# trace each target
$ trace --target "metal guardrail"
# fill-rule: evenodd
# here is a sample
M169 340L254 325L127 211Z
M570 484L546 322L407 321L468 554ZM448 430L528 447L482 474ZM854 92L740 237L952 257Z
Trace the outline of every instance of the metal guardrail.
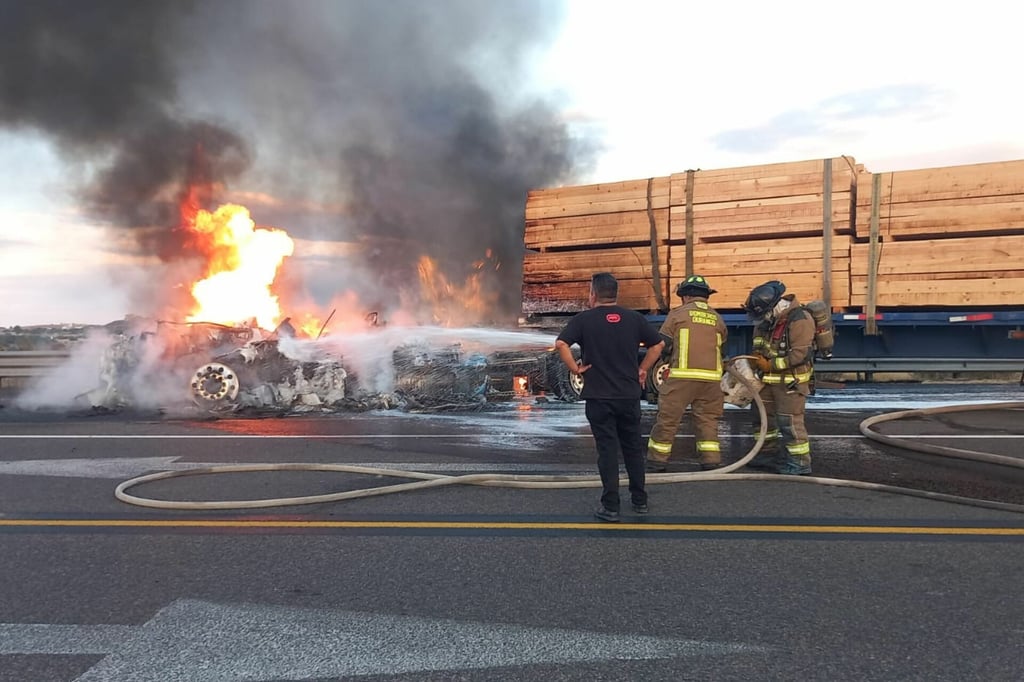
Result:
M1024 372L1024 358L908 358L892 357L890 358L833 358L829 360L820 360L815 362L815 371L819 373L876 372Z
M7 379L15 379L45 376L49 371L65 362L70 355L69 351L2 351L0 355L0 386Z
M1024 358L907 358L891 357L887 358L836 358L826 361L818 360L815 365L816 373L873 373L896 372L1021 372L1024 377ZM5 379L30 378L44 376L55 367L61 365L71 354L67 351L0 351L0 386Z

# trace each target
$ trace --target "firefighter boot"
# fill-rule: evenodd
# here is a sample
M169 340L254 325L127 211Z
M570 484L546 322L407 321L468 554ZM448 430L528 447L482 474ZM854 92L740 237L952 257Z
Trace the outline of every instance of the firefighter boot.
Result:
M803 423L803 415L778 414L777 418L780 430L780 440L784 447L784 455L778 473L788 475L810 475L811 468L810 446Z
M746 466L753 469L757 469L766 470L773 473L782 465L778 450L778 443L779 433L778 429L768 431L762 448Z
M788 455L782 464L778 469L778 474L791 475L811 475L811 460L810 455Z

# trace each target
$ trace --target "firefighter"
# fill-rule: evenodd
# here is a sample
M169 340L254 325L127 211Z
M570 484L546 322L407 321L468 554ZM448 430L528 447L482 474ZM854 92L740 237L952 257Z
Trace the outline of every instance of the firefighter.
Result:
M743 307L755 325L753 343L754 364L761 375L764 386L760 394L763 401L768 421L765 446L750 463L750 467L787 475L809 475L811 471L810 447L804 420L806 398L812 391L815 324L812 317L799 303L794 294L785 294L786 288L782 281L772 280L752 289ZM760 413L754 410L756 431L760 430Z
M724 395L721 389L723 366L722 350L727 338L727 328L722 317L708 305L708 297L715 292L701 275L691 275L678 285L676 292L683 304L669 312L660 330L661 337L671 350L669 371L659 390L657 419L648 442L648 472L665 471L679 424L688 406L692 406L692 416L696 438L696 448L703 471L721 467L721 459L718 424L724 410Z

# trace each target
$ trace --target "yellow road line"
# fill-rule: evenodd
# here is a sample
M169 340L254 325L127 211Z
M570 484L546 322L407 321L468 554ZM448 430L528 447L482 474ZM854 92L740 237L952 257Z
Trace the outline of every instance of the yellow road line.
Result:
M80 528L236 528L293 529L388 529L439 530L582 530L743 533L770 533L847 534L884 535L889 534L912 535L1024 536L1024 527L958 527L754 524L597 523L547 522L455 522L433 521L301 521L247 520L150 520L100 519L92 520L70 519L0 519L0 527Z

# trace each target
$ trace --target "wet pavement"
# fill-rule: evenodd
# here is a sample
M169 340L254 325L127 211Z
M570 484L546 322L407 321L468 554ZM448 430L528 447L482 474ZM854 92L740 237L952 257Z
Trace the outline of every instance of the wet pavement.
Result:
M397 680L828 679L1016 679L1020 677L1020 566L1024 564L1024 515L877 491L775 481L695 482L651 486L651 514L613 527L592 520L599 492L593 488L538 490L454 486L332 503L239 511L164 511L126 505L112 496L116 483L148 471L246 462L330 462L446 473L593 474L595 455L581 404L521 402L483 412L452 414L369 413L254 419L180 420L157 414L56 415L0 409L0 547L5 579L0 585L0 680L236 680L380 679ZM808 404L815 476L874 482L1024 505L1024 475L1020 469L931 456L873 443L858 433L862 419L881 412L964 402L1022 401L1024 394L1016 385L886 386L823 391ZM314 472L274 472L183 478L139 486L136 492L157 498L199 500L309 495L401 482L391 477ZM877 430L911 440L1015 456L1024 442L1024 411L994 410L885 422ZM724 460L733 462L752 446L748 412L730 409L722 422ZM675 471L695 470L689 426L684 422L673 459ZM656 409L644 409L645 432Z

